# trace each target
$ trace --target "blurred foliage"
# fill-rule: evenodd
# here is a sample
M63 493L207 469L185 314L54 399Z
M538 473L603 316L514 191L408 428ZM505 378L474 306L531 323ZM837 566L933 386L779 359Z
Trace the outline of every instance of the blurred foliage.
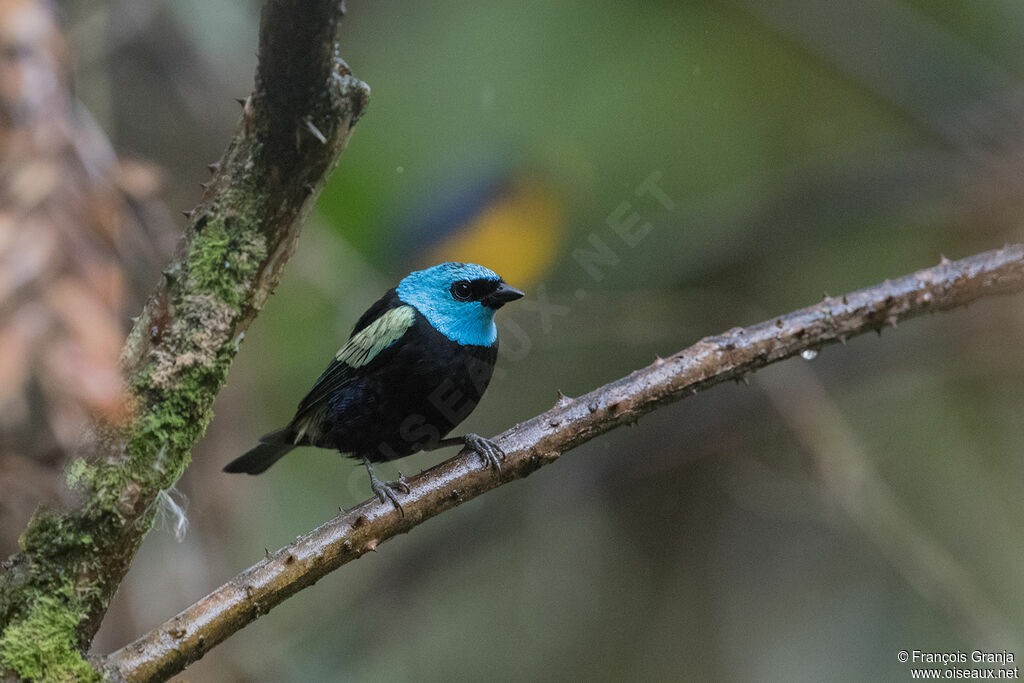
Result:
M89 418L115 420L122 408L118 359L130 315L135 314L170 248L171 220L157 198L161 183L158 171L147 164L117 159L106 137L70 92L66 43L51 4L38 0L0 0L0 556L15 552L19 535L39 501L66 499L61 471L69 455L81 446Z
M526 306L502 311L504 352L498 377L465 428L489 434L551 406L558 389L576 395L711 334L932 264L1020 239L1024 149L1021 145L1024 10L1016 1L870 0L855 3L671 2L374 3L350 0L342 56L373 89L372 102L275 296L250 330L206 437L180 487L190 500L191 536L179 546L167 532L150 537L95 645L97 652L121 645L280 545L368 494L358 466L321 450L296 454L260 478L228 478L218 469L287 417L366 306L410 269L449 255L497 266L512 283L563 307L547 321ZM191 667L190 680L592 679L869 680L907 676L897 650L999 649L1024 643L1021 423L1024 322L1019 301L1006 299L923 320L827 351L810 365L853 439L918 526L964 570L1008 625L1006 642L979 642L910 575L833 501L819 479L822 423L797 434L776 396L803 390L784 364L754 376L750 387L718 387L584 447L557 466L465 505L301 593ZM258 7L255 2L123 0L64 2L79 93L120 150L156 161L174 181L167 201L183 210L196 201L206 164L218 158L238 115L232 99L250 91ZM597 239L618 259L595 279L579 262ZM650 232L631 248L608 225L635 215ZM636 189L655 173L673 208ZM439 461L429 453L396 464L407 472Z

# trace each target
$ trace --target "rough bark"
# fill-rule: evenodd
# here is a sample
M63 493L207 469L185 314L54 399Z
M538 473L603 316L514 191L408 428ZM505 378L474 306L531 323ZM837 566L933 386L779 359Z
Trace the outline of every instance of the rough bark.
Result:
M184 669L208 650L291 595L398 534L407 532L422 522L498 486L526 476L583 443L618 426L635 422L642 415L725 381L742 379L746 374L772 363L868 332L896 326L899 321L926 313L950 310L986 296L1024 291L1024 246L1016 245L953 262L946 261L908 276L839 297L745 328L738 328L702 340L687 349L580 397L561 396L550 410L512 428L495 438L507 453L500 478L479 463L477 456L463 453L408 480L411 493L400 498L404 514L374 498L338 516L266 558L138 640L104 658L102 665L112 677L136 681L162 680Z
M72 511L39 510L20 539L21 551L0 565L0 675L66 680L98 677L82 655L100 624L108 604L152 522L157 493L173 485L189 462L191 450L211 417L211 407L245 331L273 289L292 250L301 225L368 102L368 90L338 57L337 33L343 12L340 0L267 0L263 8L259 40L259 61L253 94L244 101L240 126L215 170L200 205L190 213L185 238L131 332L122 355L126 386L126 419L99 429L97 453L71 464L67 482L78 491L80 503Z

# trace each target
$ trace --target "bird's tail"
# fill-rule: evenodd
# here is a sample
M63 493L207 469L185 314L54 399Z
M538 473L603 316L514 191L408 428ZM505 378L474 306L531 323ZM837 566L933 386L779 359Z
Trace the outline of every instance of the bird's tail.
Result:
M287 427L260 437L260 444L229 463L223 468L223 472L257 474L263 472L295 447L289 438L291 434L290 429Z

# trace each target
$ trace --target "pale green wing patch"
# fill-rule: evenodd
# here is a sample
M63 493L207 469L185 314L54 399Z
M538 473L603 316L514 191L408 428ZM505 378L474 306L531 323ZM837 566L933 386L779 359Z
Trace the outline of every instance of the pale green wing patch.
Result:
M355 370L370 363L382 351L402 337L415 321L415 309L407 304L384 312L380 317L352 336L346 344L339 350L334 359L299 405L293 426L297 441L305 440L314 444L321 438L322 423L327 410L326 403L332 395L339 391L357 375Z
M412 306L405 305L387 311L376 320L349 339L336 355L336 360L344 363L354 369L367 364L383 350L399 339L413 323L415 318L415 311Z

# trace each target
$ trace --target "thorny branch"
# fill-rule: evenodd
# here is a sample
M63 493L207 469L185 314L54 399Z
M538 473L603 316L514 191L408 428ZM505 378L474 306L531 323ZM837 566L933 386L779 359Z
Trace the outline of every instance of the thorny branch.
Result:
M162 680L184 669L214 646L291 595L398 534L407 532L422 522L498 486L526 476L583 443L618 426L634 422L642 415L725 381L737 380L766 365L871 331L877 331L923 313L951 310L985 296L1024 291L1024 245L1014 245L954 262L946 261L917 273L843 296L746 328L738 328L702 340L687 349L577 398L561 396L551 409L504 432L495 439L507 453L500 479L465 452L408 480L411 493L401 498L405 516L374 498L338 516L261 561L144 636L104 658L101 663L112 677L143 681Z
M210 420L212 406L242 335L272 291L297 239L299 229L367 104L369 91L338 57L337 34L343 12L341 0L265 0L260 26L259 61L253 94L244 101L240 126L219 164L211 165L213 176L198 207L189 213L185 239L133 328L122 355L127 393L124 423L104 428L92 459L75 461L69 469L69 482L80 492L81 502L72 512L38 511L21 538L22 551L0 565L0 676L53 680L93 678L99 676L81 656L98 628L109 602L153 520L154 502L160 491L172 486L188 463L192 446Z

